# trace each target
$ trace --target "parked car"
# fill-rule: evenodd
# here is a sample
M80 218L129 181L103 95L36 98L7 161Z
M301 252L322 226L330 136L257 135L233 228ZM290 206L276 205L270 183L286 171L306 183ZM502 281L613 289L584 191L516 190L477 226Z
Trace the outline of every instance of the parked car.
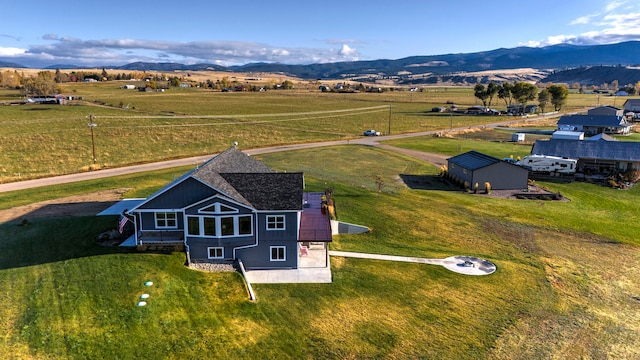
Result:
M364 131L363 135L366 136L380 136L381 134L381 133L372 129Z

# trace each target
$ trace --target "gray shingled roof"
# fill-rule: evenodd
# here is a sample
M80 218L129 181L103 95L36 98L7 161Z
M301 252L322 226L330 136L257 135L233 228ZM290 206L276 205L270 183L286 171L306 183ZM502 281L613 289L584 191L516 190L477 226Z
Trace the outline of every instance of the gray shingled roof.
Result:
M147 202L172 188L177 184L190 177L195 179L221 192L226 196L240 203L258 210L302 210L302 202L304 182L303 173L278 173L263 163L233 147L217 155L198 167L186 173L149 197L142 204Z
M557 123L559 125L574 125L591 126L614 127L622 127L627 126L626 121L623 117L610 115L569 115L560 117Z
M536 140L532 149L532 154L547 155L565 157L576 159L594 159L624 161L640 161L640 142L603 141L558 140Z
M468 152L458 155L448 159L449 162L457 165L465 169L472 170L476 170L499 162L503 160L496 158L473 150Z
M194 176L200 174L213 172L218 173L258 173L275 172L275 171L263 163L253 158L234 147L232 147L215 156L197 168L194 172Z
M193 171L191 176L220 191L239 202L259 210L297 210L302 208L303 173L278 173L263 163L242 152L236 148L232 147L217 155Z
M303 186L303 173L222 173L221 176L223 178L256 209L261 210L298 210L302 209Z

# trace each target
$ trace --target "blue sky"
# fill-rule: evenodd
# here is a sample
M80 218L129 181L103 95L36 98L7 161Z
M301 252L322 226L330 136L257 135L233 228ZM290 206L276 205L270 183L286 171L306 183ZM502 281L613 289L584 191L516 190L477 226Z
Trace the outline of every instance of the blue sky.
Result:
M222 1L113 0L102 2L68 0L60 2L33 0L28 2L13 2L5 7L0 25L0 61L14 62L32 67L42 67L57 64L88 66L120 65L136 61L194 63L211 63L225 66L259 62L276 62L288 64L304 64L359 60L396 59L417 55L437 55L451 53L465 53L521 46L541 46L565 43L580 45L612 43L640 39L640 0L541 0L521 2L510 0L490 0L482 2L466 0L431 1L427 0L309 1L300 0Z

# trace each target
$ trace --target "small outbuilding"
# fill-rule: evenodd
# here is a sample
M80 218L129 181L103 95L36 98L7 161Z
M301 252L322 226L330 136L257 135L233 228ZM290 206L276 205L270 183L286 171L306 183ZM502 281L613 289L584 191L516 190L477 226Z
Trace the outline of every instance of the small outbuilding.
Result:
M486 183L490 184L491 189L496 190L523 190L528 188L528 170L522 167L476 151L470 151L465 153L452 157L447 160L448 170L448 175L460 182L468 184L470 188L475 189L476 183L478 186L478 190L482 191L486 190Z
M516 133L512 134L512 142L524 142L525 140L525 133Z
M584 140L584 132L573 131L559 130L553 133L551 138L553 139L564 140Z

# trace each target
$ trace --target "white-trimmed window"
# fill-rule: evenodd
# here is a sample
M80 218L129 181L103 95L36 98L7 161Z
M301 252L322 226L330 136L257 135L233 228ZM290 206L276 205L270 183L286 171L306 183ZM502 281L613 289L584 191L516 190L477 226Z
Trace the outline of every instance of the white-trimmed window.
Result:
M251 215L235 215L231 216L187 216L187 235L196 236L221 238L226 237L249 236L253 234L253 221Z
M266 229L269 230L285 230L285 216L283 215L267 215L266 218Z
M208 206L207 207L197 210L201 213L223 214L237 213L240 211L239 210L220 203L215 203Z
M156 228L164 229L169 228L177 228L177 212L156 212L155 215Z
M194 236L198 236L201 234L200 223L200 218L198 217L189 216L187 219L187 234L190 235Z
M220 229L221 227L220 235L223 236L233 236L235 235L234 222L234 217L221 217L219 218L220 222Z
M251 235L252 233L252 217L250 216L239 216L238 218L237 216L238 228L238 235Z
M222 247L209 247L207 248L208 254L208 259L224 259L224 248Z
M286 247L284 246L270 246L270 261L286 261Z
M215 236L217 235L216 228L216 218L214 217L203 217L203 234L206 236Z

